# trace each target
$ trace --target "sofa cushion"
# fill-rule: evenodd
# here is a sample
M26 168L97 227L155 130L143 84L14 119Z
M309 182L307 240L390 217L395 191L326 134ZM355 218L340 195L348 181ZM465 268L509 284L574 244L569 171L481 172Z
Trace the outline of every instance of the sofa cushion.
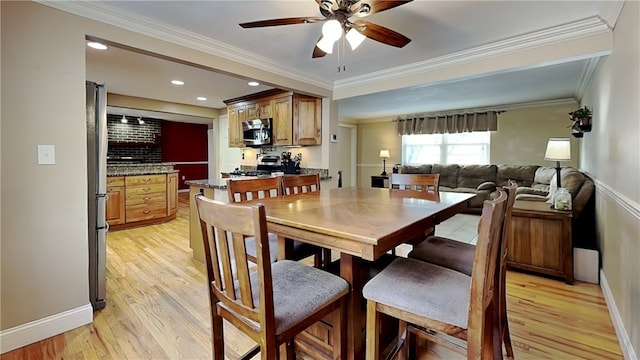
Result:
M540 167L537 165L509 165L501 164L497 165L496 182L495 180L497 186L504 186L508 185L508 181L512 180L517 182L518 186L522 186L529 187L532 185L536 171Z
M400 171L401 173L410 174L430 174L432 169L432 165L428 164L424 165L416 165L418 166L406 165L402 166L401 170Z
M551 184L552 180L556 181L554 177L556 173L556 169L552 167L539 167L535 172L534 179L534 183L547 184L547 185Z
M439 185L451 188L457 188L457 181L459 170L459 165L453 164L454 165L449 165L433 164L432 169L432 174L440 174L439 181Z
M496 165L464 165L459 168L457 184L458 187L472 188L476 188L484 182L495 182L497 169Z

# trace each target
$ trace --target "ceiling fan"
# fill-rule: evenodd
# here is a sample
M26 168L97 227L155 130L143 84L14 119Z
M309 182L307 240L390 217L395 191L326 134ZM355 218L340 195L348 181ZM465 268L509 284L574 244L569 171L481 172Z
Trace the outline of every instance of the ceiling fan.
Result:
M322 33L313 51L312 58L323 57L328 53L332 53L333 44L344 34L353 51L367 37L376 41L389 45L402 48L412 40L405 36L383 26L361 19L350 22L349 18L354 17L361 18L399 6L414 0L385 1L381 0L315 0L323 17L298 17L284 18L247 22L239 24L242 28L254 28L309 23L324 22Z

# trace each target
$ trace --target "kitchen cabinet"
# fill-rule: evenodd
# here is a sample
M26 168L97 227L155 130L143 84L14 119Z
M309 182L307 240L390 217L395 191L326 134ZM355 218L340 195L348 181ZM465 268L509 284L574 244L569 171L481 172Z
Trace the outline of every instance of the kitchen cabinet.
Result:
M107 193L109 197L107 201L106 217L111 230L115 230L138 226L165 222L176 218L178 206L178 172L163 174L113 176L107 177Z
M118 176L116 177L107 177L107 195L108 197L106 203L106 220L109 226L117 225L125 223L125 183L124 176Z
M224 101L227 105L229 124L229 147L244 147L242 140L242 121L257 118L272 118L273 145L277 146L296 145L321 145L321 124L322 120L321 107L321 99L276 89Z
M178 173L172 173L167 175L166 197L167 201L167 216L175 215L177 213L178 205Z
M321 123L322 119L321 112L321 99L313 97L300 95L295 94L293 101L293 145L321 145Z
M167 213L167 186L165 174L151 175L127 176L125 180L125 190L126 198L125 205L126 209L125 216L128 223L137 221L148 220L159 217L165 217Z
M246 104L238 104L240 105L228 106L228 114L229 134L228 139L230 148L237 147L244 147L242 127L242 123L246 118Z
M272 123L273 133L274 145L293 145L292 136L292 121L293 103L291 94L286 96L279 97L273 100L273 125Z

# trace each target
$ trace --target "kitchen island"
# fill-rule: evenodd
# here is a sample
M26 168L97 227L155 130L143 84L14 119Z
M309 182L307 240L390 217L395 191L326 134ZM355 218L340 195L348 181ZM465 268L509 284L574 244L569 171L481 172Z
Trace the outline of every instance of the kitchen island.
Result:
M227 178L217 178L215 179L193 180L185 180L185 184L189 185L189 194L190 224L189 228L190 234L190 246L193 252L193 258L201 263L205 263L204 254L204 248L201 230L195 202L195 194L202 194L208 198L224 202L228 202L227 187Z
M145 164L107 164L107 196L106 217L110 230L115 230L132 227L161 223L175 219L177 212L178 172L174 170L173 163L149 163Z

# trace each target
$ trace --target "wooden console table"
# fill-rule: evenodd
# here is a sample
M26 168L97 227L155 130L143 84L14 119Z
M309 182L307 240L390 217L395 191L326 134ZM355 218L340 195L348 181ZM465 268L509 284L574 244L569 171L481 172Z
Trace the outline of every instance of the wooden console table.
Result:
M507 234L507 244L508 248L507 263L510 268L516 268L548 275L564 278L566 283L573 284L573 253L571 235L571 227L572 211L558 211L550 208L550 204L545 202L525 201L516 201L513 208L511 225Z

